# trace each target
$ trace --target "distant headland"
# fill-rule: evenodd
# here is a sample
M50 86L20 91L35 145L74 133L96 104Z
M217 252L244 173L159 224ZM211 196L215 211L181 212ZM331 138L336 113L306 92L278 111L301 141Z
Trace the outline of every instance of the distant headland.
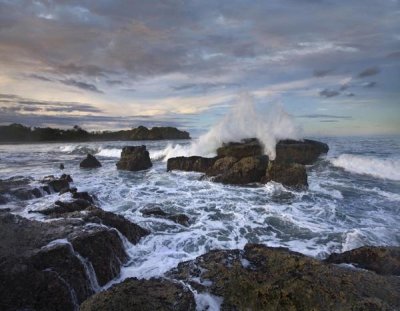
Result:
M150 129L146 127L142 126L128 130L110 131L97 131L89 132L76 125L71 129L61 129L46 127L47 128L33 127L29 127L16 123L0 127L0 143L43 142L59 142L92 141L110 141L123 140L121 141L150 140L189 139L191 138L188 132L180 130L174 127L154 127Z

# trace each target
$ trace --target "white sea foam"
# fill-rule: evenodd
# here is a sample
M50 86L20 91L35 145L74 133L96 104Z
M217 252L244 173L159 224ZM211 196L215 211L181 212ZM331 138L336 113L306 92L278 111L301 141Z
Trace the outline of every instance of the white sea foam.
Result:
M331 160L331 163L335 166L340 167L350 172L354 173L371 175L372 176L385 179L400 180L400 159L381 159L373 157L364 156L348 154L343 154L336 158Z
M253 97L246 92L238 98L237 102L223 119L216 124L205 134L201 136L189 146L185 146L177 145L173 146L169 145L164 151L165 160L170 157L198 155L203 156L211 156L215 155L216 149L224 143L250 138L258 138L264 146L264 151L271 159L275 159L275 147L278 140L291 138L294 139L301 139L301 129L295 123L293 118L284 110L282 106L275 104L269 104L267 113L261 113L256 110Z
M121 148L100 148L96 155L104 157L119 158L121 154Z

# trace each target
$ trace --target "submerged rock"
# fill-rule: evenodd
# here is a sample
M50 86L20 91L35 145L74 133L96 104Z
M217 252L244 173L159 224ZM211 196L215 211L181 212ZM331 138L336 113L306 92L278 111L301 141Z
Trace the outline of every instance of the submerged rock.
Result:
M276 146L276 156L275 161L277 162L300 163L298 164L308 165L314 163L322 154L326 154L329 150L329 148L327 144L313 140L305 139L301 141L287 139L279 141Z
M90 298L81 305L80 311L106 311L110 310L119 311L129 310L146 311L162 310L169 311L193 311L197 308L192 292L179 283L164 279L159 279L139 280L135 278L130 278L119 284L115 285L108 290L97 294Z
M266 174L262 181L266 183L270 181L278 182L285 186L298 190L305 189L308 187L307 176L306 170L304 165L296 163L281 163L274 161L269 162Z
M167 164L167 171L175 170L188 171L200 172L204 173L205 172L212 166L217 159L218 158L209 158L197 156L192 156L190 157L177 157L168 159Z
M400 308L400 278L391 276L381 276L374 273L344 268L327 264L318 260L281 248L272 248L255 244L247 244L243 250L218 250L212 251L191 261L180 263L178 267L167 273L168 277L180 280L188 284L200 293L214 295L223 298L221 310L394 310Z
M102 166L100 162L97 159L97 158L90 154L87 154L87 157L83 160L80 163L80 167L83 168L97 168Z
M338 264L342 263L353 264L357 267L373 271L379 274L386 275L395 275L400 276L400 247L387 247L366 246L341 253L332 253L326 260L326 262Z
M187 215L183 214L171 214L164 212L161 208L155 207L157 208L152 208L143 210L141 211L144 216L153 216L162 218L167 219L184 226L189 226L190 219Z
M124 147L121 153L121 157L117 164L117 168L120 170L136 171L145 170L151 168L152 164L150 158L149 153L146 149L146 146L142 145L143 146L130 146Z

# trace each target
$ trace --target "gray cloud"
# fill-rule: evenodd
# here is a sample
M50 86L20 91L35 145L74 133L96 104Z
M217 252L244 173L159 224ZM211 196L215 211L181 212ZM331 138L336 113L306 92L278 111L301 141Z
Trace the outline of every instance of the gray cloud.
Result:
M352 119L352 116L333 115L328 114L308 114L304 115L296 116L299 118L304 118L317 119L321 118L332 119Z
M58 81L66 85L75 87L80 89L89 91L97 93L103 93L103 91L99 90L95 85L88 83L71 79L67 79Z
M23 98L19 96L15 95L7 94L0 94L0 107L5 111L38 112L36 111L47 112L65 112L70 113L74 112L101 113L102 110L89 104L83 103L70 102L52 101L43 101ZM7 100L2 100L5 98Z
M95 65L79 65L72 63L68 63L70 64L63 65L59 65L56 69L59 73L68 74L75 74L73 75L80 74L85 75L91 77L105 77L109 74L113 73L113 71L105 69Z
M238 87L241 85L234 83L186 83L188 84L184 84L177 86L172 86L171 88L175 91L188 91L186 90L195 91L203 91L203 92L216 89L223 89L233 87Z
M315 77L324 77L328 75L334 71L330 69L326 69L328 70L314 70L313 75Z
M371 67L364 70L358 74L358 77L361 78L372 76L374 76L380 73L380 69L377 67Z
M319 92L319 94L320 96L328 98L334 97L340 95L340 92L338 91L326 89L325 89Z
M372 88L376 86L377 86L377 82L376 82L370 81L372 82L366 82L362 84L363 87L368 88Z
M28 77L34 79L47 82L52 82L53 80L44 76L35 74L31 74L29 75L28 76Z

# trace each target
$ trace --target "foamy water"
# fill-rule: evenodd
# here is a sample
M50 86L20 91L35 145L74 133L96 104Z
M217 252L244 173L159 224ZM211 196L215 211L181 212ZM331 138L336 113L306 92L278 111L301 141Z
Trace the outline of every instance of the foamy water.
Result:
M200 179L201 174L184 172L167 172L165 160L178 149L184 154L194 145L190 141L114 142L64 144L0 145L0 179L16 176L31 176L34 184L45 175L72 174L74 185L81 191L88 191L98 197L101 208L123 215L139 225L149 229L152 233L135 245L125 242L131 260L122 270L120 278L113 281L108 286L127 277L149 278L153 276L160 276L180 262L193 259L212 249L224 249L243 248L247 242L262 243L271 246L282 246L312 256L323 258L332 252L340 252L364 245L400 245L400 184L398 172L400 138L318 138L331 146L330 154L308 168L310 190L301 192L291 191L276 183L249 187L223 185ZM153 168L140 172L117 171L115 166L123 146L146 144L153 162ZM70 194L54 194L42 198L5 205L16 213L44 221L45 217L27 211L47 207L58 199L69 200ZM190 227L184 227L168 220L151 217L143 217L141 211L150 207L159 207L169 213L186 213L190 218ZM79 163L90 149L104 166L93 170L79 169ZM198 295L198 304L219 305L219 298ZM64 163L65 171L59 171L59 163Z

